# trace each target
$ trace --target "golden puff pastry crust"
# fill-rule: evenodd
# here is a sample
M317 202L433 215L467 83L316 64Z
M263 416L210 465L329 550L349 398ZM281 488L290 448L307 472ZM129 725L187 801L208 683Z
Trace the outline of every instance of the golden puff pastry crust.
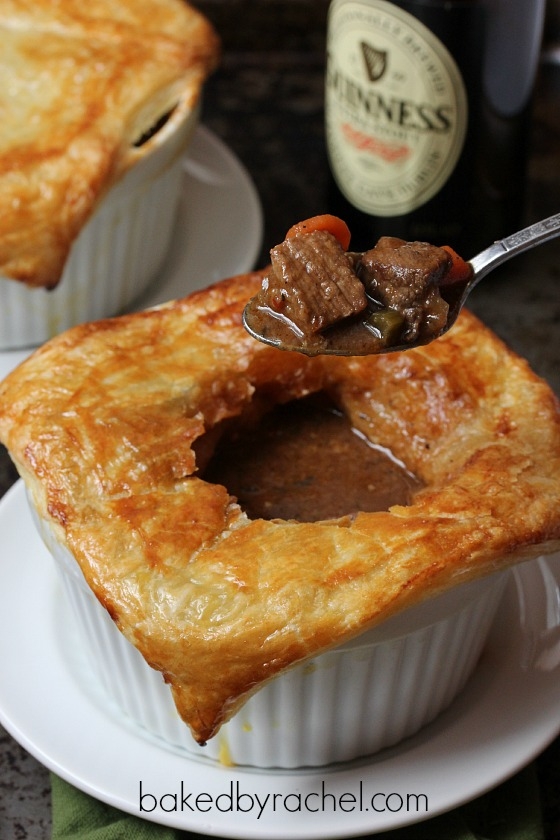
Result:
M242 306L261 288L260 272L234 278L160 308L75 328L47 343L5 380L0 389L0 432L42 516L77 559L89 585L124 634L170 684L179 713L202 744L266 681L292 666L358 634L400 610L459 583L560 547L560 409L549 387L467 311L448 335L428 346L390 355L357 358L307 357L263 345L246 334L241 323ZM222 486L207 483L197 471L228 419L321 390L329 393L367 438L390 448L425 484L410 506L315 523L250 520Z
M0 114L3 122L0 137L0 275L34 286L54 287L59 282L71 245L107 190L151 148L134 148L135 141L177 105L184 111L195 108L204 79L217 62L218 38L205 18L183 0L94 0L85 4L75 0L35 0L26 4L18 0L0 0Z

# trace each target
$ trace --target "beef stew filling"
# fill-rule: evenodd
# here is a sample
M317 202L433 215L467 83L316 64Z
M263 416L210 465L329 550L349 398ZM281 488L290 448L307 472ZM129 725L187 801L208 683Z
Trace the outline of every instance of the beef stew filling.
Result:
M452 259L449 250L421 242L409 242L393 237L382 237L372 249L362 253L346 252L333 234L324 229L291 236L271 250L271 268L263 281L260 293L250 301L246 310L252 329L267 341L312 355L320 353L367 354L429 341L445 332L450 305L467 282L449 282Z
M275 407L259 421L257 428L245 424L225 432L203 473L204 480L224 485L250 518L293 520L311 522L338 518L362 512L386 510L394 504L410 504L414 493L422 487L421 482L385 450L371 444L352 428L344 414L322 395L315 395Z

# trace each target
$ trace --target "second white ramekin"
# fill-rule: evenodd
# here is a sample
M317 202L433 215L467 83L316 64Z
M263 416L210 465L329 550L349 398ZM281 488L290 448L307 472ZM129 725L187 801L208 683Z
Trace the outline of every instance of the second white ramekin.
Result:
M198 122L199 109L190 107L186 101L178 103L167 122L149 141L129 152L129 167L125 175L108 192L75 241L57 287L52 290L29 287L24 283L0 276L0 351L37 346L64 330L83 322L116 315L127 309L147 288L156 276L168 251L177 214L182 185L182 160Z

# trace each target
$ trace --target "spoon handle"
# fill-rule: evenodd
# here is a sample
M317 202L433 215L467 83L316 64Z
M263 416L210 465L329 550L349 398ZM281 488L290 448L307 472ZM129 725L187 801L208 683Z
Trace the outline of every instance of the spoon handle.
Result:
M560 235L560 212L548 218L535 223L496 242L469 261L474 271L474 285L493 269L502 263L513 257Z

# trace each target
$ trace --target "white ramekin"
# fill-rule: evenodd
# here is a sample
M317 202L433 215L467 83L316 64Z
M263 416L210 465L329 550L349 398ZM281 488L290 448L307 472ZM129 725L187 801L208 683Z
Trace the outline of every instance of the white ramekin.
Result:
M109 615L94 596L70 552L56 540L48 524L38 516L31 503L33 515L43 539L54 558L74 614L92 672L112 702L135 723L170 746L223 764L267 768L299 768L328 765L371 755L418 732L449 705L465 685L479 660L507 582L508 572L502 572L458 586L444 594L408 610L350 642L317 657L274 679L253 696L204 748L199 746L179 717L168 686L117 629Z
M50 291L0 276L0 351L37 346L62 331L83 322L116 315L127 309L147 288L158 272L168 251L179 204L182 184L182 159L198 122L199 107L193 109L185 102L178 103L165 125L146 143L130 150L126 173L108 192L75 241L57 287Z

